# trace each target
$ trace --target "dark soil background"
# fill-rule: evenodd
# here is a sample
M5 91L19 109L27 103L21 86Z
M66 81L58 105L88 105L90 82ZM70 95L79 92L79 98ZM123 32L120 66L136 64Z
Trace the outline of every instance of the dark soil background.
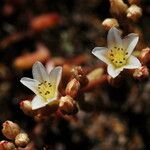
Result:
M130 88L131 83L133 86L136 82L128 81L119 88L114 88L110 86L105 86L99 89L95 89L94 92L97 93L102 92L102 101L92 104L92 112L85 108L77 114L79 118L79 122L70 122L64 119L53 119L42 123L43 131L39 136L33 134L36 125L36 121L23 113L19 106L20 101L32 97L33 93L22 85L21 86L20 80L22 76L32 77L32 73L31 68L27 69L18 69L14 64L16 58L28 52L34 52L38 43L41 43L49 49L49 51L54 57L59 56L64 58L67 60L83 54L92 55L91 51L98 43L104 46L106 43L106 38L107 32L104 31L101 24L104 19L111 16L109 12L110 5L108 0L26 0L1 0L0 3L0 124L7 120L10 120L18 123L29 135L31 140L35 141L35 146L37 150L47 149L51 150L75 150L77 149L88 150L143 150L150 149L150 80L143 83L137 82L134 88ZM150 47L150 27L150 0L141 0L141 6L143 9L143 15L139 21L135 24L143 31L145 45ZM34 17L48 13L56 13L60 22L38 31L33 29L30 25ZM92 65L97 60L93 58L93 62L87 62L86 65ZM94 99L92 93L88 93L86 96ZM6 138L0 132L0 139L2 140ZM19 33L19 37L15 38L12 38L12 34L14 36Z

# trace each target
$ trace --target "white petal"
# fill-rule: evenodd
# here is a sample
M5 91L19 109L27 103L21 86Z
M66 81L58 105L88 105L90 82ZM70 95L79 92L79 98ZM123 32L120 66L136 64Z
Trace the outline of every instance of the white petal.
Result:
M50 80L49 78L50 82L50 83L54 84L56 86L56 90L57 89L61 79L62 75L62 67L61 66L57 66L59 67L54 67L56 68L52 69L49 75Z
M132 33L128 35L123 39L123 47L128 53L128 55L129 57L137 44L139 38L137 34Z
M24 77L22 78L21 78L20 82L31 90L36 94L39 93L37 91L37 87L39 83L39 82L33 79L27 78L28 77Z
M115 46L122 46L121 32L117 29L117 28L113 27L109 30L107 37L107 42L109 50L110 49Z
M42 64L41 62L37 62L33 65L32 70L33 78L40 82L47 81L45 80L50 81L48 80L49 78L48 73L47 73L45 68Z
M140 62L136 57L131 55L131 56L129 57L128 64L124 66L124 68L129 69L133 69L141 67L141 63Z
M92 51L93 54L102 61L106 63L107 64L111 63L110 62L108 58L107 59L107 55L108 49L104 47L95 47Z
M123 69L123 67L119 68L115 68L114 66L110 64L109 66L108 64L107 70L108 74L112 77L114 78L118 76Z
M35 96L31 102L32 108L32 110L38 109L47 105L49 103L47 102L46 102L39 97L40 96Z

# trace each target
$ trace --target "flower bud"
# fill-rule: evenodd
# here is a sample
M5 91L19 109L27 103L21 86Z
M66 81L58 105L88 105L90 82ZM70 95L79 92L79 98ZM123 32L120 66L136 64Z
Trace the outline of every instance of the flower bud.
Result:
M142 63L145 64L146 64L150 63L150 48L148 47L142 50L140 58Z
M134 4L130 6L127 10L127 18L129 18L133 20L134 21L135 21L140 17L142 16L142 9L136 5L134 5Z
M86 76L85 75L84 71L82 70L81 66L76 66L78 67L74 67L72 70L72 71L74 78L75 78L80 82L81 86L82 87L87 85L88 84L88 80Z
M137 6L140 2L140 0L128 0L128 1L130 5L135 4L137 4Z
M59 106L60 111L65 115L65 114L70 115L76 114L78 110L76 102L69 96L67 95L68 96L61 97L60 101Z
M149 76L149 72L147 67L145 66L143 66L141 67L137 69L136 68L133 74L133 76L134 78L142 80L143 79L147 79Z
M125 14L128 7L123 1L124 0L110 0L111 9L110 7L111 14L112 13L119 16L122 14Z
M112 28L113 27L119 27L119 23L118 23L117 19L113 18L109 18L105 19L102 23L102 26L106 29L104 30L108 30Z
M74 98L76 97L80 88L80 84L78 80L74 78L75 79L73 79L67 84L66 89L66 95L69 95Z
M107 83L107 75L104 75L104 68L100 67L98 68L97 68L93 70L87 74L87 78L89 81L88 85L80 90L83 92L83 91L86 92L92 90L92 89L97 87L103 84Z
M81 67L82 66L77 66L73 68L72 71L73 75L78 79L83 75L84 75L83 71Z
M90 82L94 80L98 80L102 77L104 70L104 69L100 67L101 68L97 68L90 72L87 76L87 77Z
M5 141L1 141L0 144L0 150L17 150L15 146L12 142Z
M15 144L19 147L26 147L28 144L30 140L27 134L25 133L21 133L17 135L15 139Z
M20 103L20 107L25 114L30 116L34 115L35 110L34 112L32 109L31 102L29 100L25 100L21 102Z
M3 127L2 132L5 137L9 139L15 139L15 137L18 136L16 135L20 133L20 128L18 124L14 123L11 121L6 121L3 123Z

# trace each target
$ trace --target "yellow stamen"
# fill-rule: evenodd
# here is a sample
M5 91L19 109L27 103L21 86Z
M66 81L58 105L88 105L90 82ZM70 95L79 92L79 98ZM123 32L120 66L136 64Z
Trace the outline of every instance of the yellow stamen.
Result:
M118 47L116 46L114 47L110 50L108 52L108 57L114 65L115 67L119 67L124 66L127 62L127 58L128 52L124 52L126 51L121 47Z
M38 85L38 89L37 89L39 93L40 96L45 100L49 99L54 97L55 91L55 86L49 82L47 81L45 81L43 82Z

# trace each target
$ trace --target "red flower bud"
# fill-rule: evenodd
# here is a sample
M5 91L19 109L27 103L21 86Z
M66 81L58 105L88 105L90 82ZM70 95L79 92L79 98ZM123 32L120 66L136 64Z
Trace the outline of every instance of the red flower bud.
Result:
M76 102L69 96L68 95L64 97L61 97L60 101L59 106L60 111L64 114L71 115L76 114L78 110Z
M11 121L6 121L3 123L3 127L2 132L5 137L9 139L15 139L15 137L18 136L16 135L20 133L20 128L18 124L14 123Z

